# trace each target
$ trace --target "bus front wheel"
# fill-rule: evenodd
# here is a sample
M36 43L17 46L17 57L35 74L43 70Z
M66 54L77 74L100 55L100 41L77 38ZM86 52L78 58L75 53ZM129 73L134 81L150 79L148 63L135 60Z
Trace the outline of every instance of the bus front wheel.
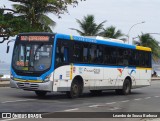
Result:
M81 89L82 91L81 87L82 87L80 83L79 84L77 80L74 80L71 85L70 91L67 91L66 93L69 98L75 98L79 97L82 92Z
M35 91L36 95L39 97L45 97L47 93L46 91Z

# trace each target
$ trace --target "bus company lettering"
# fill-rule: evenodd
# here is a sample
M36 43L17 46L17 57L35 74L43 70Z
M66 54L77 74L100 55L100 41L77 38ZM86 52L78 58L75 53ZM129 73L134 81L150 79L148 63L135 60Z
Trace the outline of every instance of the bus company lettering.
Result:
M90 42L97 43L97 40L95 39L86 38L73 36L73 39L76 40L77 40L85 42Z
M95 74L99 74L100 73L100 69L90 69L84 68L84 72L91 72L89 73L93 72Z

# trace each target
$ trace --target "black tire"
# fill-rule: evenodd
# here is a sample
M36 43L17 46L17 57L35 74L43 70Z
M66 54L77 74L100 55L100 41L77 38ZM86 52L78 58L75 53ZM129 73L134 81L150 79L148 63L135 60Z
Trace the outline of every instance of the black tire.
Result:
M72 84L71 85L70 91L66 92L67 96L70 98L78 98L82 93L83 89L83 85L80 83L78 83L78 80L73 80Z
M47 92L45 91L35 91L35 92L38 97L42 97L41 98L46 96Z
M83 92L83 84L80 83L79 85L80 87L79 96L81 96Z
M116 93L118 94L127 95L131 93L131 83L129 79L125 79L124 83L123 84L123 88L121 89L116 89Z
M90 90L90 91L92 95L97 95L95 96L100 95L102 94L102 90Z

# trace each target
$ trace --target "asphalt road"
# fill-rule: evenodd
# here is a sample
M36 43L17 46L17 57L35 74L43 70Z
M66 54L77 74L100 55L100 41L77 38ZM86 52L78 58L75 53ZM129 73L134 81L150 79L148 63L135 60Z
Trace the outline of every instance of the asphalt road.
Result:
M107 91L103 93L99 96L93 96L89 93L86 92L86 93L82 95L82 97L75 99L68 99L65 94L57 93L49 93L46 97L46 98L41 99L36 96L34 92L20 90L18 89L13 89L6 87L1 87L0 90L0 112L50 112L50 117L51 115L56 113L53 112L155 112L160 112L160 81L153 81L151 85L152 86L132 90L132 94L126 96L122 95L118 95L113 91Z

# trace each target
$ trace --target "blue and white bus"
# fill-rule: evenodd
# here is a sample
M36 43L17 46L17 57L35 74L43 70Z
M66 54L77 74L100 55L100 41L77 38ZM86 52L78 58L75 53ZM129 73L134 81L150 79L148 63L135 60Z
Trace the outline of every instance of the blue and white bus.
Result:
M11 87L25 90L34 91L39 96L45 96L47 92L65 92L69 97L74 98L79 97L83 92L83 91L87 90L94 94L98 94L105 90L109 89L116 90L117 93L126 95L131 93L131 89L140 87L149 86L151 81L151 49L147 47L137 46L111 41L110 40L96 39L87 37L67 35L63 34L43 33L22 33L17 36L14 47L11 68L11 77L10 81Z

